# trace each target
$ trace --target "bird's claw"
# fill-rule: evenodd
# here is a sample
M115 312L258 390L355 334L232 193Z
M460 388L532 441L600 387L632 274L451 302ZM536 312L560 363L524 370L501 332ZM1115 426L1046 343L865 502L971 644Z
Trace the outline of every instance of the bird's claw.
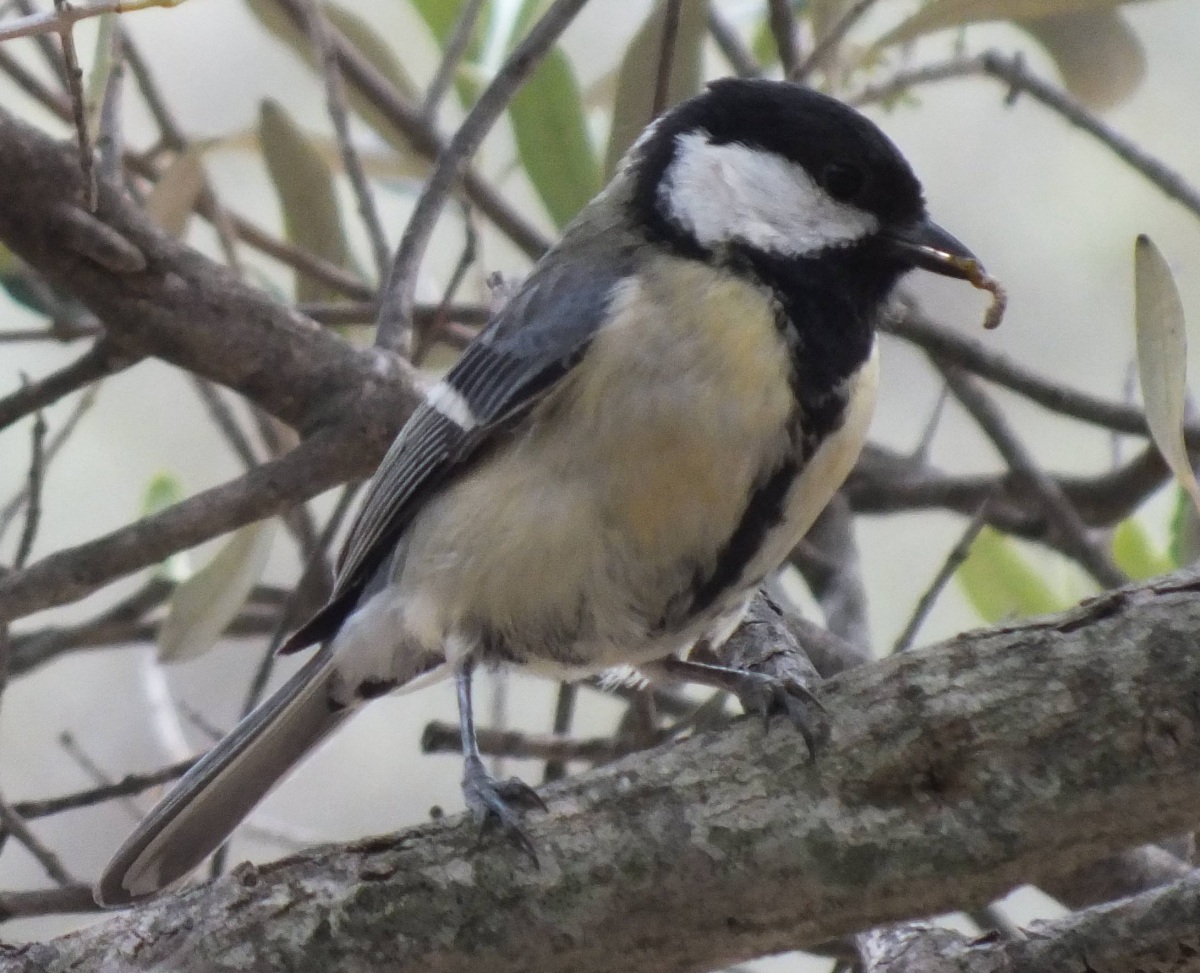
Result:
M539 864L537 855L532 843L522 828L520 811L535 809L547 810L545 803L533 788L515 777L500 781L489 774L478 757L468 757L465 762L462 789L466 805L485 832L491 827L499 826L514 844L529 856L536 868Z
M756 713L762 717L765 730L770 728L770 719L777 714L783 714L802 736L811 756L815 756L819 738L825 735L824 719L814 719L813 708L823 717L825 710L817 697L798 680L750 670L737 670L736 684L730 687L747 713Z

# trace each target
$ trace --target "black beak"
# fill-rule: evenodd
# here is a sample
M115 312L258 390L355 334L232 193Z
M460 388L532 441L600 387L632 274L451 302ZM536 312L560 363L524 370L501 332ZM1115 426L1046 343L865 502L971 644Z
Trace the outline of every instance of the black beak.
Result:
M884 235L901 259L923 269L949 277L966 280L973 280L983 273L982 265L967 247L938 225L927 218L903 228L885 230Z

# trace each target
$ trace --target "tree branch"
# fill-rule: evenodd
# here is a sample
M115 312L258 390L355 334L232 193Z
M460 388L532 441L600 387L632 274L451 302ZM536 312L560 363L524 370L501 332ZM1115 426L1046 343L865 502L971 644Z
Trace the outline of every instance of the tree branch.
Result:
M822 692L833 733L811 764L794 734L748 720L625 760L546 790L551 815L528 821L542 864L536 871L499 838L479 844L474 824L459 818L344 847L326 848L257 868L246 865L216 882L167 895L111 921L32 948L5 967L14 971L246 970L436 969L440 971L702 971L902 919L983 904L1021 882L1035 882L1135 844L1191 827L1200 793L1200 651L1200 574L1193 570L1106 594L1066 613L1014 627L969 633L941 645L850 670ZM1106 911L1108 922L1123 909L1137 909L1125 949L1195 933L1200 883L1192 879ZM1075 916L1065 922L1103 935L1104 921ZM1038 949L1037 939L996 949Z

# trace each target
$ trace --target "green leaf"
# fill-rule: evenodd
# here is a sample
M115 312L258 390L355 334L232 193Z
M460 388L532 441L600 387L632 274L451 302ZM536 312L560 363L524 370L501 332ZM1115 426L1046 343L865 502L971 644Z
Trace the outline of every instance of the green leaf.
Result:
M319 150L312 145L279 103L268 99L261 104L259 133L265 162L278 195L283 213L286 236L292 242L343 268L351 268L351 263L334 186L332 173ZM337 292L297 271L295 275L295 295L298 302L333 300L340 296Z
M1145 75L1146 59L1141 42L1117 9L1076 12L1016 23L1043 47L1053 60L1067 90L1086 106L1097 111L1112 108L1129 98L1138 88Z
M382 74L388 79L401 95L415 102L420 101L417 88L390 47L377 34L367 21L353 13L327 2L323 7L331 24ZM414 175L425 176L429 170L429 162L413 150L409 142L384 114L353 85L346 85L347 101L355 113L406 159ZM249 10L267 30L284 43L308 65L315 68L315 53L311 39L306 32L299 30L274 0L246 0Z
M140 513L141 518L150 516L181 502L186 495L182 482L171 473L161 472L153 477L143 492ZM154 569L156 574L176 584L184 583L192 574L191 564L187 552L180 552L169 556Z
M618 76L612 123L604 168L606 176L611 176L626 151L652 119L667 4L667 0L657 0L654 8L627 47ZM670 107L697 93L702 83L703 46L707 30L708 0L682 0L667 89L666 107Z
M1197 482L1183 437L1183 427L1186 416L1187 379L1187 348L1183 307L1174 279L1164 257L1144 233L1135 242L1135 317L1138 370L1148 427L1155 444L1169 468L1200 510L1200 486Z
M1169 557L1155 548L1144 528L1136 518L1130 516L1118 525L1113 536L1112 547L1113 557L1118 566L1133 580L1142 580L1169 572L1173 566Z
M554 48L547 56L510 104L509 111L520 158L529 178L558 228L564 227L601 188L600 165L590 140L579 86L568 59L559 48Z
M1200 557L1200 515L1188 494L1181 488L1177 487L1173 514L1170 525L1170 541L1169 554L1173 567L1184 567L1195 563Z
M956 574L966 596L978 614L988 623L995 623L1008 618L1047 614L1067 606L1011 539L986 526L972 545L969 555Z
M276 520L270 519L248 525L233 533L211 562L176 589L169 603L167 616L159 630L157 661L164 663L178 662L198 657L211 649L245 603L265 568L276 529Z

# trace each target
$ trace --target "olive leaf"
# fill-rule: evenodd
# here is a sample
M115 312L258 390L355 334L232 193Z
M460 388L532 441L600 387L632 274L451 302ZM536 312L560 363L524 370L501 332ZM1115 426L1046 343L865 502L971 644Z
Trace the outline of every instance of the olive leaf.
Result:
M1136 91L1146 73L1146 56L1140 41L1117 9L1083 11L1021 22L1017 25L1032 36L1052 58L1067 90L1086 106L1094 110L1104 110L1122 103Z
M1164 257L1147 235L1138 235L1135 245L1135 319L1138 369L1148 427L1155 444L1175 477L1200 511L1200 492L1183 437L1183 428L1186 415L1187 379L1186 374L1187 350L1183 307L1174 279Z
M581 90L570 61L559 46L550 50L527 83L521 87L509 106L509 113L521 162L527 175L556 225L562 229L601 188L601 169L588 129ZM530 0L519 11L510 46L518 41L524 30L536 17L542 6L542 0Z
M611 175L625 152L652 119L668 0L657 0L655 6L626 49L618 75L611 128L604 166L606 177ZM671 70L668 77L666 107L677 104L699 91L703 75L703 46L707 30L708 0L682 0L678 26L673 46Z
M417 88L390 47L363 18L332 3L324 3L323 8L332 26L378 71L389 81L401 95L414 101L420 100ZM403 133L354 86L347 84L346 89L347 101L356 114L375 131L404 159L410 176L424 177L430 170L430 161L414 151ZM300 30L273 0L246 0L248 8L266 29L284 43L309 66L315 67L315 55L312 40L305 31Z
M234 532L209 563L176 588L168 604L168 614L158 632L158 662L173 663L198 657L211 649L246 602L265 568L277 526L275 518L250 524Z
M203 151L201 147L193 145L180 154L160 177L145 203L146 212L165 232L176 238L182 238L196 202L206 183L206 175L203 165Z
M350 253L337 200L332 172L322 156L278 102L268 99L261 104L259 131L260 141L267 168L280 200L287 239L340 267L351 269ZM300 302L331 300L341 296L328 286L296 271L295 299Z

